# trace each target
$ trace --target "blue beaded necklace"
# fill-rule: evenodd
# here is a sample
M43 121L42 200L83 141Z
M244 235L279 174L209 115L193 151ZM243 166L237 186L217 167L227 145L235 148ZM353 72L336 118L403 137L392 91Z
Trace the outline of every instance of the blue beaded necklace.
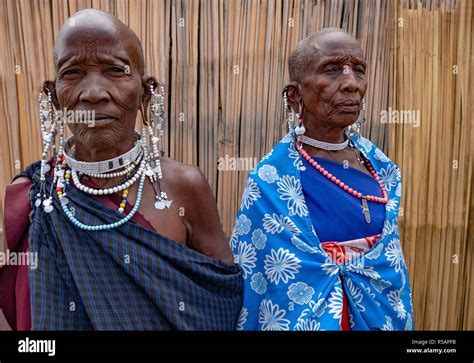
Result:
M120 226L130 221L138 210L141 202L144 183L146 176L144 172L140 178L135 204L130 213L118 221L110 224L102 225L87 225L79 221L70 210L67 205L69 203L61 203L62 208L64 212L70 221L77 227L84 230L95 231L112 229ZM66 169L64 177L60 177L61 182L64 186L64 194L63 192L63 188L57 188L57 194L60 199L64 199L66 188L70 186L70 171ZM62 168L65 169L65 163L63 163ZM123 199L121 204L124 202Z

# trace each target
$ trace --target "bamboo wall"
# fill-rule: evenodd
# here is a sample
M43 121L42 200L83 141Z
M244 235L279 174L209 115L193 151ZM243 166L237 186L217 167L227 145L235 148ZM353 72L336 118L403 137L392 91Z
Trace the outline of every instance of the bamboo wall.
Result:
M108 11L116 15L138 34L145 52L147 72L164 82L168 94L168 123L165 146L167 155L177 160L200 166L214 191L225 232L230 234L248 170L219 170L219 158L243 158L249 168L268 152L285 131L281 98L281 91L287 80L287 57L299 39L323 27L341 27L358 37L366 54L368 65L367 122L361 130L400 166L403 178L403 214L400 219L400 232L414 292L415 324L416 329L474 329L473 244L472 163L474 144L472 105L472 3L467 0L440 1L318 0L58 0L0 0L1 52L0 125L5 131L0 146L0 197L3 202L5 187L14 175L40 156L40 138L36 99L43 80L54 78L52 55L53 41L62 23L77 10L92 7ZM409 124L385 124L380 122L381 110L420 110L421 124L416 128Z

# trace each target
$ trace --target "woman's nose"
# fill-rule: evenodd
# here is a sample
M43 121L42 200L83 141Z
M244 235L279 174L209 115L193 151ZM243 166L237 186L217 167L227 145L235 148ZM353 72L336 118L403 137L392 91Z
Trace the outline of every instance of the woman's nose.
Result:
M357 91L360 86L359 82L360 82L356 77L356 76L353 70L349 67L345 67L344 72L343 70L342 81L341 90L344 91L354 92Z
M90 76L83 80L82 85L83 85L83 89L80 94L79 99L80 102L86 102L94 104L104 101L109 101L110 97L109 93L103 82L96 76Z

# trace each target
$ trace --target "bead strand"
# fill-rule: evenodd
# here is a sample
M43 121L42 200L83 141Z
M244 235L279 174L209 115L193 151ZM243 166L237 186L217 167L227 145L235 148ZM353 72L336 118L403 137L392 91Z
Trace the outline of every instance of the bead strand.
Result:
M355 197L360 199L364 198L370 201L378 203L386 204L388 201L388 195L383 184L373 168L369 160L365 157L366 164L369 171L373 177L378 183L381 189L382 197L375 196L371 195L367 195L363 196L360 192L349 186L343 182L326 170L318 163L299 145L297 148L299 152L308 162L310 164L325 177L337 185L342 189Z
M110 188L102 189L96 189L83 185L80 181L76 170L72 169L71 175L74 183L78 189L88 194L95 195L104 195L113 194L127 189L136 182L139 177L143 174L144 176L144 170L145 168L144 161L142 161L137 172L133 176L130 180L124 183Z
M112 229L120 226L126 223L131 220L134 215L138 210L141 202L142 195L145 178L145 174L142 174L140 180L137 193L135 204L130 213L120 220L116 222L110 224L100 225L88 225L84 224L75 218L75 217L69 209L66 204L62 204L62 209L70 221L77 227L84 230L94 231Z

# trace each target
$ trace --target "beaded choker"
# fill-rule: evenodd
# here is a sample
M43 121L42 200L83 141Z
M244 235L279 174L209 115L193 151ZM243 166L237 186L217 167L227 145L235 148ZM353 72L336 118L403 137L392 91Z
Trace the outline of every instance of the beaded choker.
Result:
M64 154L65 160L68 166L75 171L84 173L88 175L95 174L109 173L115 170L129 166L133 161L137 160L142 150L142 145L140 142L136 142L135 146L127 152L119 156L112 159L96 162L89 162L79 161L67 153L72 148L73 139L71 136L66 142L64 148Z
M342 150L348 146L349 140L350 139L346 139L343 143L329 143L310 138L310 137L301 134L300 139L301 142L314 147L317 148L330 151L337 151Z

